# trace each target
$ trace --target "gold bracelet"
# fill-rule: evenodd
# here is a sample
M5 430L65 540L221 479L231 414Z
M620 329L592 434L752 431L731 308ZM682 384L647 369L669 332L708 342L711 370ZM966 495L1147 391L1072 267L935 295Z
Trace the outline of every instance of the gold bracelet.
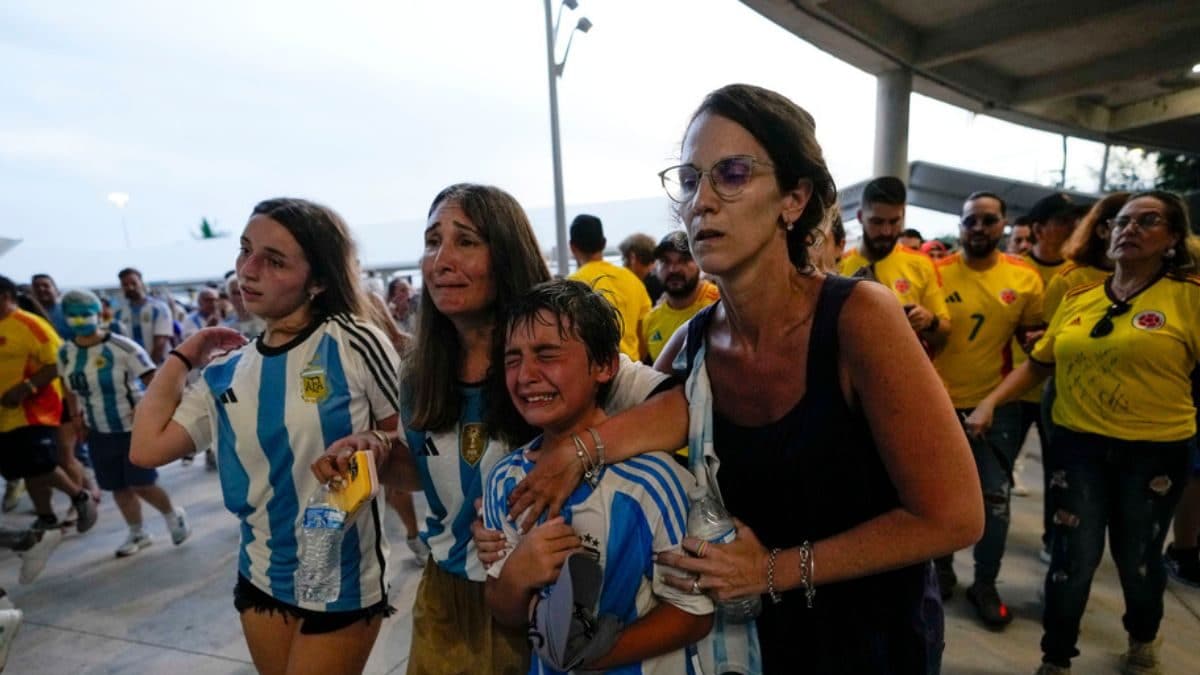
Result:
M392 440L388 437L386 433L381 430L373 429L368 431L380 441L385 451L390 451L392 444Z

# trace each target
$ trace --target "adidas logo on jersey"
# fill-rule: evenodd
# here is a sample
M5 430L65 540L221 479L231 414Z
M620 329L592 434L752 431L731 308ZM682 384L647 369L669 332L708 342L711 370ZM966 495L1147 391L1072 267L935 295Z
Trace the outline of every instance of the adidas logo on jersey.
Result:
M961 303L962 301L961 295L956 291L946 297L946 303Z
M650 342L661 342L663 339L661 332L656 330L650 337Z
M222 403L228 404L229 403L237 403L238 400L232 388L230 388L220 395L219 400Z
M421 449L416 453L421 456L437 456L440 454L431 437L427 437Z

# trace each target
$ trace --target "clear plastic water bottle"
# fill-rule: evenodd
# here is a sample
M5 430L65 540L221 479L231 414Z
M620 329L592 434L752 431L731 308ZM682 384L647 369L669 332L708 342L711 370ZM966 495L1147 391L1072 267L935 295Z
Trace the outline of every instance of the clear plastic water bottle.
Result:
M690 503L687 523L688 535L712 543L726 544L736 540L736 529L732 517L720 502L704 487L698 486L689 493ZM761 611L761 597L756 595L730 600L719 604L719 609L725 621L732 623L746 623L756 618Z
M310 499L303 515L299 539L299 565L294 577L297 599L302 602L317 603L327 603L335 601L340 596L341 574L341 563L340 554L343 538L346 513L331 503L329 498L330 492L328 486L322 486Z

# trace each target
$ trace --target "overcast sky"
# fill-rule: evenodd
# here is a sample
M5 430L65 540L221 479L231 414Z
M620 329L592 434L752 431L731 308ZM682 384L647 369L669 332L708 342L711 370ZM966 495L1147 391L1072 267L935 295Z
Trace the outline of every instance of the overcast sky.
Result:
M186 240L204 216L236 234L255 202L276 195L304 196L330 204L353 224L367 225L423 217L433 194L449 183L467 180L500 184L531 209L553 204L543 6L538 0L403 0L329 3L300 0L212 0L202 3L114 0L95 3L6 0L0 9L0 236L25 240L9 257L56 244L122 250L122 214L136 248ZM810 46L733 0L580 0L580 10L563 14L567 28L585 14L595 28L576 37L559 90L567 202L584 203L661 195L656 173L674 160L687 117L708 90L738 80L777 89L811 111L836 182L847 185L869 177L872 159L875 79ZM1049 184L1059 171L1062 140L914 95L911 114L910 158ZM1086 169L1099 165L1100 145L1072 140L1072 182L1084 189L1096 189ZM131 195L123 214L105 198L114 191Z

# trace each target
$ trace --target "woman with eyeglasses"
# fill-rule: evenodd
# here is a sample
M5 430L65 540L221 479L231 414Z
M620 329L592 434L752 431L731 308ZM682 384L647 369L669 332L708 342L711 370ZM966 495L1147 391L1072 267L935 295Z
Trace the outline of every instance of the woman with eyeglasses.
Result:
M526 631L509 628L495 621L485 599L486 565L504 555L504 534L493 531L472 531L485 481L491 468L511 450L535 437L536 431L519 416L505 388L503 362L504 335L495 327L503 324L510 304L532 286L551 278L524 210L510 194L493 186L463 183L448 186L436 195L429 209L421 266L423 286L413 346L401 372L399 430L383 432L395 455L404 460L383 466L380 481L410 491L423 490L428 503L422 535L430 550L413 606L413 628L407 671L414 674L461 673L517 674L528 672L530 662ZM680 445L685 423L654 425L660 391L679 387L668 377L624 357L603 404L609 415L636 405L641 408L625 431L607 423L596 426L612 456ZM371 447L379 441L369 432L348 436L333 443L311 469L324 482L348 470L348 457L356 449ZM560 566L566 553L581 547L581 541L566 523L555 523L528 537L560 554L553 566ZM558 576L527 579L531 586L547 585ZM544 507L539 505L524 522L531 526ZM571 461L579 462L575 448L567 438ZM522 570L534 576L534 565L520 565Z
M1094 573L1104 551L1106 531L1127 604L1123 622L1128 634L1128 649L1122 658L1124 673L1158 672L1156 637L1163 613L1163 596L1166 580L1161 552L1170 520L1189 471L1189 440L1197 433L1190 375L1200 359L1200 276L1193 274L1194 260L1188 246L1189 221L1185 204L1172 192L1152 191L1133 194L1110 221L1108 253L1116 265L1110 277L1067 291L1049 327L1025 364L1011 372L965 421L970 434L980 434L989 427L993 409L1054 372L1057 391L1052 413L1055 425L1050 482L1055 507L1050 565L1045 582L1041 674L1068 673Z
M736 541L724 544L684 538L685 553L659 553L658 562L688 572L688 577L666 574L665 582L690 593L707 593L719 601L761 595L764 607L756 622L763 672L876 673L938 672L942 647L942 610L929 559L973 543L982 531L982 505L972 460L945 391L888 288L818 272L809 258L814 233L835 201L836 190L816 140L814 121L808 113L778 93L749 85L731 85L710 93L692 117L682 144L682 163L660 174L686 230L696 262L721 287L722 300L699 313L670 340L655 367L685 377L691 425L690 467L738 520Z

